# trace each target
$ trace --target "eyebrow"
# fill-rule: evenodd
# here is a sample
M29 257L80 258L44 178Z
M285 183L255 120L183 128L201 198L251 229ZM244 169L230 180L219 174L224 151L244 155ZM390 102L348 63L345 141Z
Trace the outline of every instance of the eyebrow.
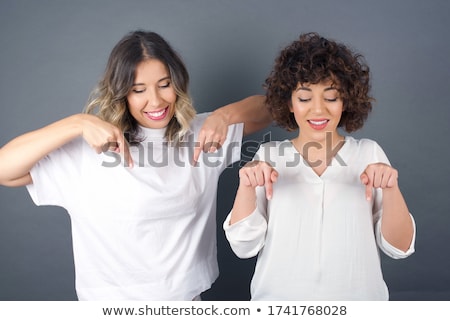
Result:
M311 88L305 87L301 86L303 87L298 87L300 88L296 89L296 92L300 90L310 91L310 92L312 91ZM339 90L335 87L328 87L324 89L324 91L337 90Z
M165 76L167 77L164 77L158 80L157 83L158 83L165 80L169 80L172 78L169 76ZM132 86L138 86L145 85L145 83L133 83Z

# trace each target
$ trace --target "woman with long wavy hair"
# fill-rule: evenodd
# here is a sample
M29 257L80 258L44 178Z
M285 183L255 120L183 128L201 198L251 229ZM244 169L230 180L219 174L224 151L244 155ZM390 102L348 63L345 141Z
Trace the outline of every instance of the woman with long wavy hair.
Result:
M36 205L56 205L66 208L71 219L77 295L80 300L193 300L210 287L219 274L216 253L216 227L215 220L217 185L220 173L231 163L239 160L242 136L270 125L271 118L265 107L265 97L253 96L205 114L195 114L188 91L189 75L180 57L164 39L156 33L138 30L125 35L112 50L103 77L91 95L85 113L70 116L42 128L17 137L0 149L0 184L7 186L26 186Z

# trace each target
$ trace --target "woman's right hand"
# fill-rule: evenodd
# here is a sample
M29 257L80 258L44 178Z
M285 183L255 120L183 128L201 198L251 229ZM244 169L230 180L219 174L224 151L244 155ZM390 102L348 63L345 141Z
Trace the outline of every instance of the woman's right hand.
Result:
M259 186L265 186L266 197L269 201L272 197L273 193L273 185L276 181L279 173L267 162L254 160L248 163L243 167L239 171L240 184L236 196L229 223L231 225L243 219L251 214L256 209L257 198L255 189Z
M276 181L278 176L278 172L268 163L264 161L251 161L241 168L239 172L240 183L240 187L247 188L252 188L254 189L258 186L265 186L266 194L267 199L271 200L273 193L273 185Z
M82 136L89 145L98 153L110 151L120 154L125 162L125 166L133 167L133 161L129 149L128 144L121 130L115 126L105 121L94 115L88 114L80 114L81 122Z

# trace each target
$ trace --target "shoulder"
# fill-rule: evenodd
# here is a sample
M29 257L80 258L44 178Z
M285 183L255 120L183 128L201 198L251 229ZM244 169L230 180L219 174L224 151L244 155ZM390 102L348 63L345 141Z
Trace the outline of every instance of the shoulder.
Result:
M77 154L82 152L85 148L89 148L89 146L87 142L81 137L78 137L68 142L57 149L53 152L52 153L62 152L63 153L72 153Z
M365 138L356 139L350 136L346 136L346 142L350 151L356 153L361 157L366 157L370 159L378 160L383 161L387 161L385 153L381 146L375 141L371 139Z
M206 119L211 113L212 112L207 112L203 113L200 113L195 115L191 122L191 127L190 125L192 131L196 132L200 129Z
M36 172L39 168L40 171L44 170L57 172L59 170L63 171L67 171L71 168L75 168L80 166L82 160L87 151L89 152L90 149L88 144L80 137L70 141L54 150L48 154L39 161L34 168L34 173L36 176ZM93 155L98 155L92 151Z
M292 143L288 139L281 141L272 141L266 142L261 144L255 156L256 156L261 160L267 160L265 161L288 157L293 154L294 150Z
M291 144L290 140L286 139L287 140L279 141L272 141L266 142L261 144L259 148L260 150L273 149L277 149L287 147L292 147L292 142Z
M362 149L368 149L368 150L376 148L380 148L379 144L375 141L371 139L365 138L363 138L357 139L351 136L346 136L345 138L346 144L353 148Z

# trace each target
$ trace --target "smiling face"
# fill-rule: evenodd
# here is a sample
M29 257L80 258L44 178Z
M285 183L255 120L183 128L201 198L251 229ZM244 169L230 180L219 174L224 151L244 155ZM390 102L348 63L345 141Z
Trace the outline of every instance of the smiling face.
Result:
M314 141L321 143L325 142L327 132L331 132L333 140L341 138L337 130L341 117L343 109L343 103L338 90L331 81L314 84L298 84L297 88L292 93L290 110L294 115L296 121L300 129L299 136L299 140L304 143Z
M137 65L133 85L127 96L129 111L139 124L144 127L157 129L166 127L175 113L175 104L177 96L172 84L169 72L165 65L160 60L154 59L147 59Z

